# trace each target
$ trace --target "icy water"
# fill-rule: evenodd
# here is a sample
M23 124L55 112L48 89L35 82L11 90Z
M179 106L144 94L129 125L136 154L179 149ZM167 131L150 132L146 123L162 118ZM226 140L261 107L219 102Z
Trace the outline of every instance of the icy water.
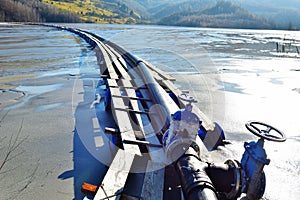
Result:
M244 123L250 120L258 120L271 124L284 132L288 140L284 143L266 142L265 147L271 162L265 169L267 180L265 199L300 199L300 193L300 127L299 122L300 104L300 57L293 45L287 49L288 53L277 53L275 43L290 39L292 44L299 45L300 41L300 32L261 30L213 29L174 27L77 24L71 24L66 26L81 28L97 34L121 46L177 78L177 86L190 92L198 101L198 106L208 115L210 119L219 123L225 131L227 138L234 142L225 150L220 152L224 158L232 158L240 160L243 149L243 142L257 139L244 128ZM56 76L66 76L73 78L81 74L98 73L95 68L96 62L93 58L93 52L84 41L67 32L45 27L0 24L0 112L5 113L7 109L19 109L31 101L31 97L59 90L63 86L59 83L54 83L35 86L34 82L28 83L31 79ZM36 108L35 112L47 112L63 105L61 102L53 102ZM70 194L70 199L75 195Z

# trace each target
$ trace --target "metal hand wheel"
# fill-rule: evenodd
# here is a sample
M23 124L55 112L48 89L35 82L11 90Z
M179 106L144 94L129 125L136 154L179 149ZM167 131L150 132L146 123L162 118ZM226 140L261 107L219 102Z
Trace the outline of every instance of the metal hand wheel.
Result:
M271 141L279 142L283 142L287 139L286 138L285 134L276 128L275 128L272 126L262 122L256 121L250 121L245 124L245 125L248 130L255 135L261 138Z
M189 103L197 103L197 100L193 99L195 98L186 93L183 93L178 96L180 100L181 98L181 100L186 102Z

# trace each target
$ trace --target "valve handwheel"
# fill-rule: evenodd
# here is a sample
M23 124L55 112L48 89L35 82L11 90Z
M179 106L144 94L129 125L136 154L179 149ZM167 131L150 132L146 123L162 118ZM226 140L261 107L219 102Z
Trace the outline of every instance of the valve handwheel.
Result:
M262 122L256 121L250 121L245 124L245 125L247 129L255 135L261 138L271 141L279 142L283 142L287 139L286 138L285 134L276 128L275 128L272 126Z
M181 99L183 101L190 103L197 103L197 100L193 99L195 98L186 93L183 93L179 95L179 99Z

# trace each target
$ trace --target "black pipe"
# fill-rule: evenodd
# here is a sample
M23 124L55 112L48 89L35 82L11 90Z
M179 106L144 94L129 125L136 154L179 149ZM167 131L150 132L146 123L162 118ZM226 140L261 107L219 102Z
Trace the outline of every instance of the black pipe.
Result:
M179 158L175 164L175 168L179 176L181 181L181 185L182 189L185 199L190 200L217 200L217 194L215 189L210 179L205 171L205 169L208 165L200 160L197 155L194 149L190 147L186 153L181 157Z
M220 192L229 193L232 189L232 188L231 184L235 182L234 177L234 170L229 167L228 165L224 164L217 164L219 165L213 164L209 164L209 165L205 170L207 174L210 178L212 182L216 188L218 192Z
M131 57L135 59L137 63L137 65L143 80L146 85L149 89L149 92L152 98L155 102L155 104L162 106L165 109L159 109L159 114L162 121L163 122L165 122L165 126L169 127L168 126L171 120L171 114L175 114L173 113L180 109L177 106L176 110L171 110L169 104L169 103L159 88L161 87L155 80L145 64L140 60L138 58L131 54Z
M241 195L241 174L240 167L238 162L233 160L228 160L223 164L218 164L210 163L205 169L206 172L213 184L218 193L218 197L221 199L235 199Z

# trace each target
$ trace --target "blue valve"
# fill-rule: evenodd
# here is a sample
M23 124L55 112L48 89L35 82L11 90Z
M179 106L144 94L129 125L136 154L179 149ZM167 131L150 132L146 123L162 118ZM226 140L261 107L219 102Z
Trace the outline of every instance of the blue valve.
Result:
M245 151L243 155L241 160L242 172L242 192L247 194L247 199L260 199L263 195L265 190L266 182L265 178L265 174L263 170L264 166L269 164L270 160L267 157L266 152L264 148L264 140L266 140L278 142L282 142L286 140L285 136L282 132L275 128L269 125L262 122L252 121L246 122L246 128L255 135L261 138L257 142L251 141L253 142L245 142L244 145Z

